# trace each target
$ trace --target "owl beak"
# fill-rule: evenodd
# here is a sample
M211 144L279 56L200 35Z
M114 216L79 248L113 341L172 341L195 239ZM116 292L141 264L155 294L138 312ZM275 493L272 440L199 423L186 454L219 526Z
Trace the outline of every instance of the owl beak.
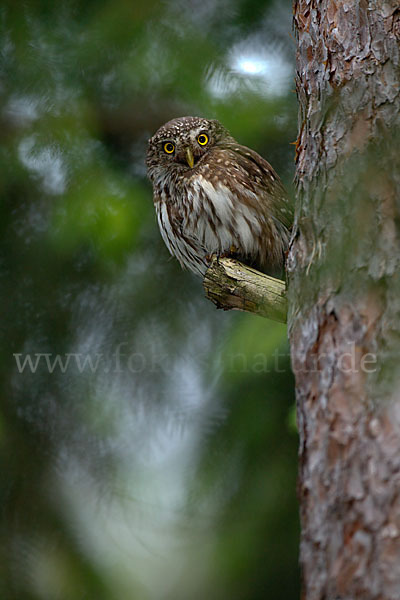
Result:
M186 148L186 158L187 162L191 169L194 165L194 157L191 149L189 148L190 147Z

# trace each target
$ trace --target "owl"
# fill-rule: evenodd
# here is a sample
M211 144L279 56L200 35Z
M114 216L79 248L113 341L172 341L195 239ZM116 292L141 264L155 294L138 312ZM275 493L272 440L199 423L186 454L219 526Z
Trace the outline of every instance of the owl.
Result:
M276 275L282 271L292 223L292 210L281 181L269 163L253 150L239 144L219 121L187 116L171 120L162 126L149 141L147 156L148 175L153 185L155 209L161 234L170 253L175 256L183 267L203 276L208 268L211 255L224 256L233 256L245 263L267 273Z

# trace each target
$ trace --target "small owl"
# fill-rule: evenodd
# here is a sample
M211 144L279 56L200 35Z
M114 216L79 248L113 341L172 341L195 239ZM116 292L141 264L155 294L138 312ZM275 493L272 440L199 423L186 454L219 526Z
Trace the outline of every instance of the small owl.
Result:
M270 274L277 274L282 270L292 222L292 210L285 191L279 178L269 163L254 151L238 143L218 121L195 117L182 117L170 121L161 127L149 141L147 156L148 175L153 185L155 208L162 237L170 253L175 256L183 267L203 276L207 270L209 257L213 254L220 256L233 256L245 263Z

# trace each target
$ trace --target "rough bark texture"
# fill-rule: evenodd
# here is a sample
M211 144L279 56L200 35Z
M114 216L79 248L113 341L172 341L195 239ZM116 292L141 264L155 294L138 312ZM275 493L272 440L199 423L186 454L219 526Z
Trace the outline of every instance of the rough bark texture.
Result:
M299 0L294 2L294 22L298 39L297 62L297 90L300 106L297 169L296 235L289 256L289 327L293 367L296 379L300 441L299 494L302 526L301 561L303 572L303 597L308 600L400 599L400 299L399 264L400 192L399 71L400 3L386 1Z
M211 264L206 273L203 283L206 295L217 307L225 310L236 309L256 314L280 322L286 323L287 313L286 285L284 281L266 275L231 258L220 258L214 256Z

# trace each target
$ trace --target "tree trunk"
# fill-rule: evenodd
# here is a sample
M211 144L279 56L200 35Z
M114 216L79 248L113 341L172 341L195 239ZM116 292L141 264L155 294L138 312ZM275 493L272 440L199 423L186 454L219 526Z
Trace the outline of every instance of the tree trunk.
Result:
M298 187L295 236L289 256L289 330L293 367L296 379L300 441L299 493L302 530L300 557L303 574L303 597L308 600L400 599L400 312L400 206L399 56L400 10L396 1L294 0L294 21L298 39L297 58L297 90L300 106L296 180Z

